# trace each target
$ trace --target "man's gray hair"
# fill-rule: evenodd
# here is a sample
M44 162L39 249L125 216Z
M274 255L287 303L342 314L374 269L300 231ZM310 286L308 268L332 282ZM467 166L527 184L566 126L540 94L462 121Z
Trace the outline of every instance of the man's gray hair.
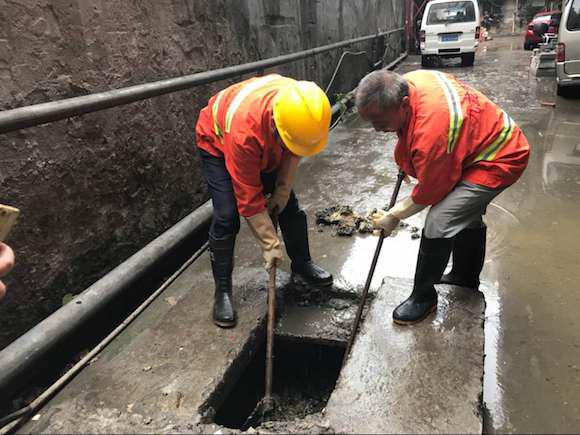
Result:
M361 80L357 88L355 99L355 103L358 110L368 107L376 106L380 109L395 109L399 107L404 97L409 95L408 85L407 81L400 75L394 72L386 70L379 70L370 73Z

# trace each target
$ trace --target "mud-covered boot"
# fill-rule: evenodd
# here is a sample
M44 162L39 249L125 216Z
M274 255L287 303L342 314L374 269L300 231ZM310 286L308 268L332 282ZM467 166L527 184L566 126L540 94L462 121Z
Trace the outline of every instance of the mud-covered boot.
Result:
M290 216L280 216L280 224L287 252L291 260L292 281L300 285L318 287L326 287L331 286L333 282L333 278L331 274L313 262L310 255L306 214L303 210L299 210L298 212Z
M468 228L463 230L454 237L453 241L452 256L453 260L451 272L446 274L441 278L440 283L449 284L476 289L477 290L480 284L479 277L484 264L486 249L486 225L481 228Z
M333 276L328 272L310 260L301 264L294 263L293 261L291 266L292 272L292 279L299 284L307 286L322 287L328 287L332 285L333 281Z
M216 325L220 327L227 328L234 327L237 319L236 312L233 304L232 291L232 282L233 260L235 237L230 235L217 239L210 235L209 239L210 255L212 268L215 284L215 288L213 312L213 320Z
M403 325L418 323L427 317L431 312L435 311L437 304L437 294L434 285L439 279L445 268L449 259L452 245L452 239L439 238L435 239L427 239L423 233L421 240L418 256L413 289L410 297L398 306L393 312L393 321L398 324Z

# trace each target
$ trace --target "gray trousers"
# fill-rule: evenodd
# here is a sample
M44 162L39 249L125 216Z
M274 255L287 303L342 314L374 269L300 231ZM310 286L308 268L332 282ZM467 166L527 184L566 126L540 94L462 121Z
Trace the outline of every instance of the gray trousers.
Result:
M467 228L480 228L484 225L482 217L485 213L488 205L491 201L505 189L505 187L494 189L464 181L460 181L455 187L443 200L431 207L426 218L424 229L425 238L452 238L461 231Z

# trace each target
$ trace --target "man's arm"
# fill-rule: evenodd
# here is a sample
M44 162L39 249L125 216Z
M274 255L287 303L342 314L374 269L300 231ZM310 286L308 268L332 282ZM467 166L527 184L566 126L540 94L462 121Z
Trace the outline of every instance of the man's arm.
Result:
M4 243L0 242L0 278L6 275L10 272L14 265L15 259L13 250L9 246ZM6 287L4 283L0 280L0 299L2 299L6 292Z
M8 274L14 266L15 259L13 250L9 246L2 242L6 237L15 223L19 214L19 210L13 207L7 206L0 204L0 278ZM2 299L6 292L6 285L0 280L0 299Z

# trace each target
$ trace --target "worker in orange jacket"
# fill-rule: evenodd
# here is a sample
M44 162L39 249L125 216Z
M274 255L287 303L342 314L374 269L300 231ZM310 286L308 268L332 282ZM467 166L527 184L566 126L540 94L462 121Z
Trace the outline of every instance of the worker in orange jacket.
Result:
M412 294L392 312L394 322L400 324L417 323L437 308L437 293L433 284L444 283L477 288L485 257L486 229L482 216L492 199L519 179L527 165L529 154L529 144L521 131L508 114L481 93L450 75L432 70L419 70L402 75L382 70L370 73L359 84L356 95L356 106L362 118L371 122L376 131L396 132L399 139L394 152L396 163L405 173L418 180L411 196L399 202L390 211L378 213L373 216L374 225L388 235L396 228L401 220L409 217L430 206L421 239ZM442 276L452 251L453 267L449 274Z
M196 128L196 142L201 157L203 174L207 181L214 209L209 235L209 242L215 289L213 316L214 323L221 327L233 327L236 322L236 313L232 299L232 275L235 238L240 226L240 215L245 218L261 247L266 270L282 261L283 256L280 241L269 214L275 210L279 213L279 222L287 252L291 260L292 281L322 287L332 285L333 276L313 262L310 255L307 230L307 219L292 189L294 179L300 158L315 155L327 145L331 112L330 102L324 92L313 82L298 81L275 74L250 79L233 85L212 96L207 105L200 113Z

